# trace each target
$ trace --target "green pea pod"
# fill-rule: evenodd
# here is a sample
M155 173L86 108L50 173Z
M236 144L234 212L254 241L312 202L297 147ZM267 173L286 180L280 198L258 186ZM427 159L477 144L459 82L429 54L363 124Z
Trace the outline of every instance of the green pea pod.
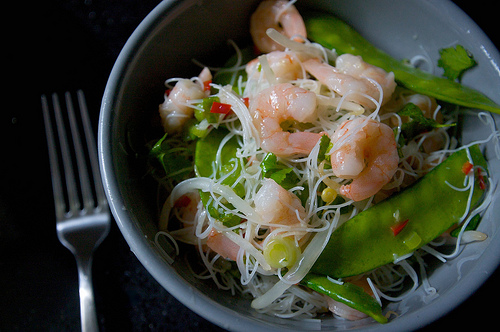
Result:
M198 176L208 177L212 176L214 164L219 146L224 138L229 132L223 128L213 130L205 137L196 142L195 159L196 172ZM221 183L232 187L236 194L241 197L244 196L244 186L240 183L235 184L241 173L241 167L238 163L236 157L236 151L239 146L235 136L225 144L221 151L220 166L220 171L216 174L216 178L220 178L231 172L232 174L226 177ZM226 226L231 227L238 225L242 219L238 216L228 213L222 209L217 209L213 204L209 204L210 193L200 191L200 196L203 203L212 217L216 218ZM226 202L228 208L233 209L234 207ZM231 171L236 167L237 169L233 172Z
M434 97L443 101L475 109L485 110L500 114L500 106L480 92L451 80L438 77L407 65L393 58L386 53L378 49L361 36L358 32L341 20L333 16L320 13L312 13L304 17L309 38L325 47L336 50L338 54L348 53L362 56L363 60L388 72L393 72L397 81L405 87L418 93Z
M378 302L360 287L351 283L347 282L340 284L330 281L327 277L314 274L309 274L304 278L302 279L301 284L313 290L326 295L337 301L345 304L352 308L364 313L370 316L380 323L387 323L387 318L382 313L382 309Z
M336 230L332 234L327 245L311 269L311 272L326 275L335 278L340 278L362 274L378 267L392 262L397 258L411 253L417 249L433 240L459 221L466 209L469 191L460 191L453 189L450 185L460 188L464 186L465 173L461 169L468 159L466 150L462 149L454 153L413 185L364 211L343 224ZM474 165L481 166L486 170L486 162L477 145L468 148ZM476 179L471 202L471 208L481 200L484 192L481 188L480 181Z
M229 132L223 128L219 128L210 132L205 138L201 139L196 142L195 159L195 164L198 176L209 177L213 174L213 163L215 162L217 151L222 140ZM236 158L236 151L239 146L236 139L234 137L226 143L221 152L221 160L222 164L221 167L230 163L231 159Z

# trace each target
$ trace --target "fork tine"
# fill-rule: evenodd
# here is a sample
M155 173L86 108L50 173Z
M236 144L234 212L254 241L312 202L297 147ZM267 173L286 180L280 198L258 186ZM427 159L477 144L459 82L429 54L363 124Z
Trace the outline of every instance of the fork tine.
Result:
M82 121L88 149L89 153L90 163L94 179L96 195L97 202L97 206L101 208L107 206L107 200L105 196L103 187L100 176L99 170L99 166L97 156L96 144L94 135L89 117L86 103L84 94L82 90L78 90L77 93L79 105L81 112Z
M70 150L68 144L68 140L58 96L55 92L52 97L57 129L59 140L60 150L62 158L68 199L69 211L72 214L76 213L80 207L74 173Z
M51 173L52 184L54 197L55 209L56 217L58 220L63 218L65 213L66 207L64 202L63 191L60 174L57 149L55 141L54 133L50 116L47 98L44 94L41 98L44 122L48 147L49 157L49 161Z
M87 167L79 132L78 127L76 120L75 115L71 94L69 92L65 92L65 97L73 143L75 150L76 161L78 170L78 176L79 176L83 205L84 209L89 210L93 208L94 202L90 185Z

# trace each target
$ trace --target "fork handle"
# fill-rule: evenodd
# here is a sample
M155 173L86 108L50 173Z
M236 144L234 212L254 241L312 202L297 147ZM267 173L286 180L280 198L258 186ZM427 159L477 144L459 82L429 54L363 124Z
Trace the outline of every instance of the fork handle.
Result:
M92 263L92 258L91 256L86 259L85 258L77 259L78 274L79 282L80 313L81 315L81 324L82 332L95 332L99 331L98 327L94 296L91 271Z

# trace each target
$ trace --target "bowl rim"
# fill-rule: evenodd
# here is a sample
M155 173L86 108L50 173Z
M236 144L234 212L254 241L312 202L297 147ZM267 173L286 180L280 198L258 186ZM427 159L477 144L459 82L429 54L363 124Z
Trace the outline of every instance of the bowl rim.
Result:
M111 125L118 94L126 73L128 66L150 32L154 30L157 25L168 17L167 12L185 3L196 2L195 0L182 1L164 0L151 11L138 26L129 38L120 53L113 67L106 85L102 100L98 128L98 146L101 175L108 201L115 220L128 245L141 263L152 276L173 296L194 312L208 320L226 329L242 331L247 330L249 326L278 331L282 328L273 327L253 317L241 315L227 308L203 294L195 300L188 298L184 289L188 283L176 273L174 269L168 265L160 255L151 250L150 242L131 221L130 212L126 210L120 191L114 167L111 144L113 129ZM498 267L500 263L500 255L481 255L476 264L476 269L471 270L460 282L460 287L456 286L449 290L454 292L454 296L439 297L427 305L407 316L403 316L387 325L370 326L369 330L378 331L399 330L410 327L414 329L423 327L441 318L456 308L481 287ZM476 33L482 38L481 42L490 53L491 59L496 59L500 64L500 55L493 44L477 24L455 4L449 0L443 0L431 6L446 8L448 15L460 18L461 22L466 23L467 28ZM489 244L488 251L500 252L500 240ZM166 269L175 273L165 273Z

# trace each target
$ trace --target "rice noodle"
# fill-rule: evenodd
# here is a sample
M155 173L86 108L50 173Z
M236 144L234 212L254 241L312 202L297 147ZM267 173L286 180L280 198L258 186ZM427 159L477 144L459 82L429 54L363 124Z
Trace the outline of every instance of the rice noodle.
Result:
M331 235L340 225L380 200L376 195L358 203L348 199L329 202L322 201L321 192L326 187L338 192L340 187L350 181L335 176L328 160L319 161L320 141L316 144L307 156L278 157L280 165L291 169L297 181L287 193L301 199L303 212L288 203L284 204L296 221L292 224L270 222L257 212L255 199L263 183L264 174L260 166L266 154L261 148L261 128L257 128L245 98L252 98L265 88L276 84L278 80L266 55L259 56L260 72L246 82L237 72L243 69L241 50L232 42L238 56L234 67L219 70L233 73L230 85L211 84L213 95L231 106L232 113L220 115L216 123L205 123L207 131L223 126L229 131L218 146L210 177L203 177L195 170L197 177L184 180L175 186L161 208L159 230L155 237L155 243L170 264L179 256L178 241L195 246L206 269L203 273L192 273L201 279L210 279L221 289L241 294L251 294L253 298L251 306L259 312L275 315L282 318L313 317L328 307L322 295L297 286L309 271L327 244ZM448 184L453 190L469 192L467 206L461 218L462 226L453 253L445 254L437 249L447 241L433 241L416 252L400 257L395 256L393 263L367 273L367 281L380 305L387 301L401 301L410 297L420 285L425 293L424 301L430 301L439 296L427 277L425 255L431 255L443 262L458 256L464 243L484 240L486 235L480 232L465 230L471 219L485 210L491 201L495 185L489 184L482 202L476 207L470 207L474 186L474 176L472 171L461 187ZM294 85L315 93L317 103L316 118L306 124L292 123L287 130L293 132L323 133L330 137L346 120L363 119L352 131L360 130L370 120L393 124L396 140L399 141L403 119L389 103L383 106L384 94L381 84L371 78L363 77L378 89L378 99L354 89L340 95L308 76L302 64L303 77L289 82ZM436 128L430 132L421 134L400 148L400 162L395 175L378 195L385 197L423 176L457 149L458 142L446 132L447 128ZM272 39L286 47L287 55L299 63L303 58L319 58L326 62L334 62L337 54L303 38L303 43L292 40L270 28L267 33ZM301 251L294 264L286 267L275 267L267 260L263 252L272 239L290 237ZM238 247L235 262L229 263L206 246L214 230ZM199 191L206 193L208 202L196 204L192 220L186 219L175 204L185 195ZM492 131L488 138L459 147L466 150L472 144L494 142L496 155L500 158L500 136L490 115L479 112L479 120ZM223 171L223 148L232 138L237 141L238 146L232 167ZM227 226L209 213L207 206L213 207L216 211L241 218L240 224ZM426 143L441 139L443 147L437 151L424 152ZM359 96L373 103L373 111L367 111L361 104L354 102ZM161 244L162 236L170 241L175 253L168 253ZM393 100L405 100L409 98L407 90L393 94ZM329 148L336 149L350 138L346 135L331 144ZM202 110L199 100L191 100L185 105ZM181 223L181 228L170 230L173 218ZM174 78L164 81L168 87L182 78ZM440 106L431 110L432 118L437 119ZM239 277L227 272L237 268ZM345 280L329 279L334 283L343 284ZM445 117L445 123L452 123L455 119ZM223 184L229 180L234 182L230 185ZM408 290L408 279L412 283Z

